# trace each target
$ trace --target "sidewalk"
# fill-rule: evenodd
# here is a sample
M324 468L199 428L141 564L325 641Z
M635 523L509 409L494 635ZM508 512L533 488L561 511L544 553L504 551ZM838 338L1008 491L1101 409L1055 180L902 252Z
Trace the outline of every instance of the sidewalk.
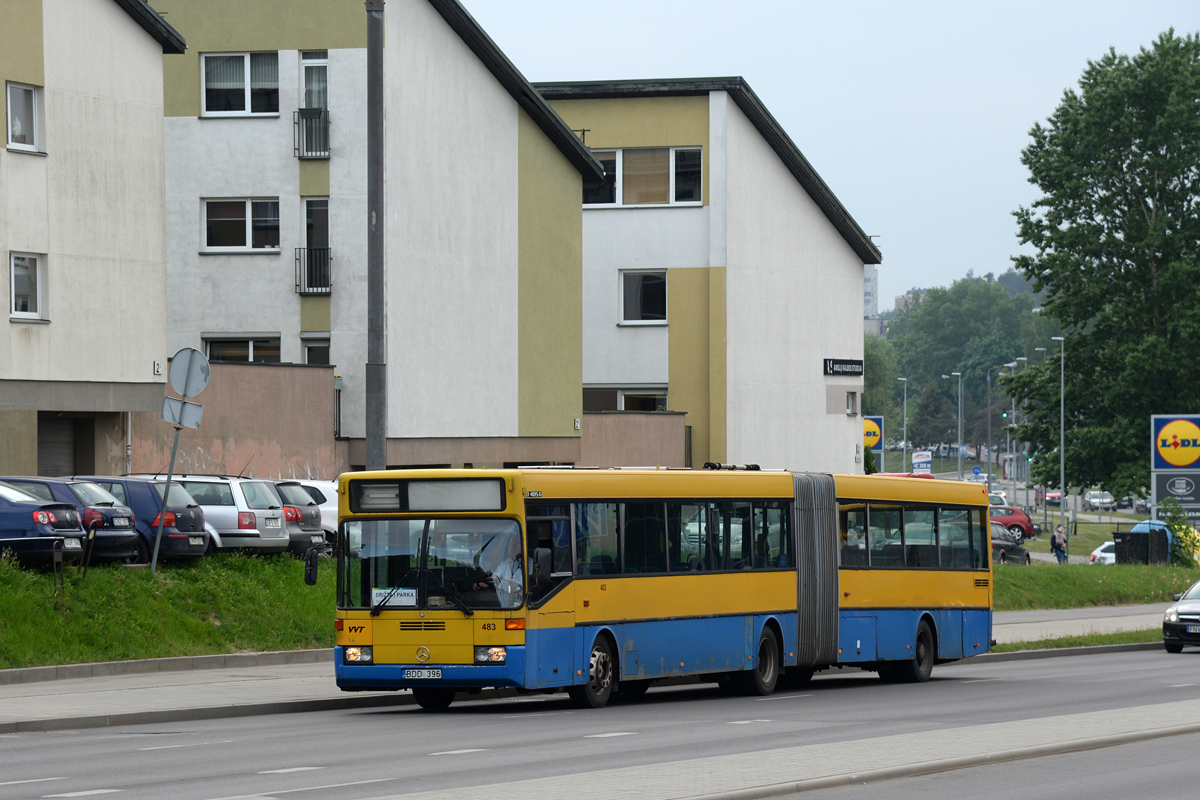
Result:
M0 671L0 733L66 729L410 704L413 700L408 692L342 693L334 683L331 650L154 660ZM999 612L994 615L993 637L999 642L1032 641L1043 638L1159 627L1166 603L1143 606L1047 611ZM1042 651L1021 657L1066 655L1070 652ZM483 696L508 696L510 691L485 692ZM991 657L983 654L963 663L978 663ZM1015 654L999 654L996 659L1008 660Z

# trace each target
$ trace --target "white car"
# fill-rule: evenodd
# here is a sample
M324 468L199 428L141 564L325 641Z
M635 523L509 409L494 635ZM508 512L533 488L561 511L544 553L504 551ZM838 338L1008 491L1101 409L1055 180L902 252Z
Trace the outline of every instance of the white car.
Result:
M1115 544L1112 540L1104 543L1092 552L1089 563L1092 564L1111 565L1115 565Z
M321 510L321 520L327 541L333 542L336 534L338 518L338 485L337 481L321 480L315 480L304 478L291 479L304 486Z

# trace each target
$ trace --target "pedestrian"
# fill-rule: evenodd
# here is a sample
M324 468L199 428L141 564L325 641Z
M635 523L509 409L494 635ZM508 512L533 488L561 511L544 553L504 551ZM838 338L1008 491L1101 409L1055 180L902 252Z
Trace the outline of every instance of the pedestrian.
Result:
M1063 526L1060 523L1056 528L1051 541L1051 548L1059 564L1063 564L1067 563L1067 541Z

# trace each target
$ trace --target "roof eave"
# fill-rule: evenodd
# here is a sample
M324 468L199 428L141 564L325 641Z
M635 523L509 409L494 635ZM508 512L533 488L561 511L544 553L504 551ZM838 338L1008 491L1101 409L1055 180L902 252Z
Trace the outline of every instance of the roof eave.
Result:
M742 77L717 78L579 82L539 83L534 85L547 100L598 99L638 97L705 95L714 91L726 91L779 157L847 243L865 264L881 264L882 258L880 251L853 218Z
M163 54L183 54L186 50L186 42L182 36L148 5L147 0L114 0L127 13L162 46Z
M475 20L457 0L427 0L553 143L581 175L586 185L603 181L604 170L570 128L526 79Z

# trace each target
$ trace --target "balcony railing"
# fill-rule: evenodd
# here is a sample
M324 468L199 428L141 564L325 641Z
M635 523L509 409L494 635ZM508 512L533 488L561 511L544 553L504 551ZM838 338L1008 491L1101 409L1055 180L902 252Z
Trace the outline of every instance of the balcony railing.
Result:
M330 294L332 286L331 273L332 258L330 248L296 248L295 252L296 270L296 290L299 295L323 295Z
M294 154L301 159L330 159L329 130L330 126L328 110L320 108L302 108L294 112Z

